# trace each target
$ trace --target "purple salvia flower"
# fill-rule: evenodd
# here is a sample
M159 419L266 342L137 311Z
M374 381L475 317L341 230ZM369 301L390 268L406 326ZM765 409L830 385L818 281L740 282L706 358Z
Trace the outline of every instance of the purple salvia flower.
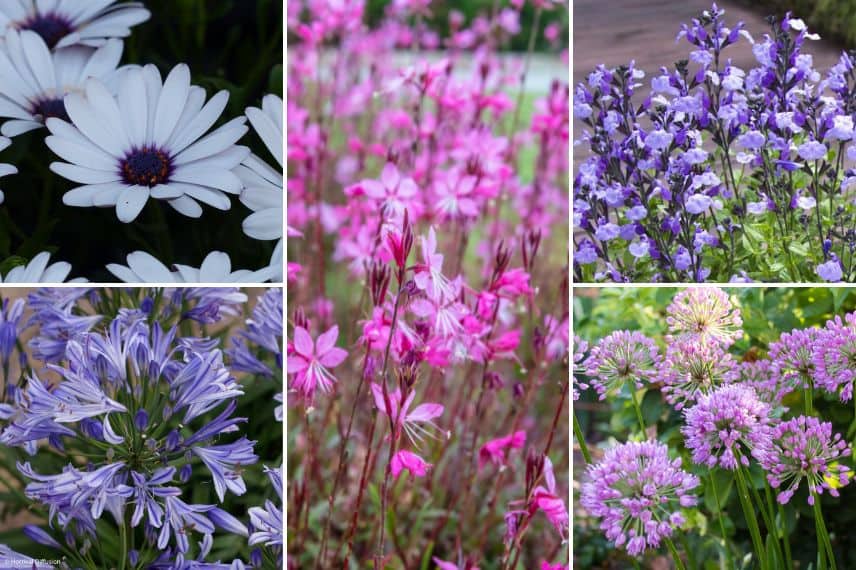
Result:
M762 460L762 465L767 472L767 479L772 487L779 490L777 497L778 502L784 504L790 500L804 478L807 482L809 491L808 502L810 506L814 504L816 494L822 494L825 490L835 497L839 495L836 487L849 484L848 467L844 465L832 465L851 454L851 449L838 433L832 434L832 424L810 416L800 416L781 423L774 428L772 435L772 447ZM830 485L829 479L836 481L836 485Z
M712 468L717 466L730 470L738 469L738 463L748 467L750 456L761 457L770 446L771 432L770 406L760 401L752 388L735 384L723 386L706 395L702 395L693 406L684 410L685 424L681 430L685 437L685 445L692 453L693 462Z
M641 389L645 382L652 382L656 380L662 359L658 348L651 339L636 331L616 331L600 340L591 350L588 358L585 362L586 373L591 379L591 383L597 392L601 400L629 385L631 389Z
M593 516L601 519L600 528L616 547L625 547L629 555L639 555L649 547L657 548L663 539L671 536L686 520L680 509L696 505L697 500L692 491L699 485L699 479L681 469L681 458L669 459L667 445L654 441L622 443L606 451L600 462L589 466L582 487L580 503Z

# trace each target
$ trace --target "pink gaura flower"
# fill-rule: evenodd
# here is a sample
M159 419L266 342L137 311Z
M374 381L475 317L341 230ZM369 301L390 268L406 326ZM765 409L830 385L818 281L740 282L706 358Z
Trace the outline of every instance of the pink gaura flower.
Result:
M491 462L499 468L505 462L507 454L506 450L515 449L520 449L525 445L526 435L525 431L519 430L510 435L491 440L484 444L479 451L479 469L483 468L486 463Z
M334 326L319 336L314 342L306 329L302 327L295 327L293 344L287 359L287 373L295 375L291 387L304 397L311 401L317 388L326 393L330 390L336 379L328 369L336 367L343 362L348 355L346 351L335 346L339 331L338 326Z
M422 237L421 248L424 262L415 266L414 280L418 288L426 292L429 298L437 302L441 302L445 299L451 299L453 295L453 290L449 281L441 272L444 259L443 254L437 253L437 240L435 230L431 226L427 237Z
M562 537L565 537L569 527L569 515L563 499L556 494L556 483L552 463L549 458L544 457L544 475L546 487L542 486L536 487L532 494L529 506L530 513L534 514L537 510L541 510L550 522L556 529Z
M375 404L380 411L394 419L414 443L422 440L423 436L435 436L423 424L433 428L439 430L432 420L443 414L445 406L435 403L424 403L416 406L411 412L410 408L415 397L415 392L411 392L402 404L401 399L401 390L397 389L393 392L388 392L389 406L386 405L382 387L372 382L371 389Z
M529 284L530 276L523 268L515 268L504 272L491 286L491 290L498 295L505 298L514 299L518 297L532 294L533 292Z
M541 565L540 570L568 570L568 565L560 563L552 564L546 561L542 561Z
M472 176L465 176L461 178L442 180L435 184L437 200L433 210L445 219L474 218L479 215L478 207L472 196L478 180Z
M446 561L440 559L436 557L432 557L433 562L437 565L437 570L479 570L479 567L472 562L468 559L460 565L459 564Z
M367 179L347 189L345 193L351 196L364 195L382 203L382 207L395 216L402 216L405 209L409 209L415 216L420 209L418 200L419 194L419 189L413 179L403 177L395 165L387 162L381 173L380 180Z
M415 477L423 477L427 475L427 471L432 465L426 462L418 455L409 451L401 450L394 455L391 461L391 470L393 477L397 478L405 468Z

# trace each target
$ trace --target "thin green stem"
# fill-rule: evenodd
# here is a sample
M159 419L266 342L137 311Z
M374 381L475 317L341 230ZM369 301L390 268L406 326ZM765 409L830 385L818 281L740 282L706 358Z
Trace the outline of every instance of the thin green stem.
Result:
M641 411L641 407L639 403L637 395L635 390L631 388L631 394L634 407L639 425L642 433L642 437L643 441L647 438L647 432L646 427Z
M788 532L787 531L787 521L783 505L781 503L777 503L781 525L780 529L782 541L784 546L787 566L789 569L793 567L793 563Z
M805 415L813 415L813 388L810 380L808 380L803 390L804 394L804 399Z
M573 422L574 434L580 447L580 449L586 463L587 464L592 464L592 459L585 440L582 430L575 413L573 413Z
M726 563L728 568L733 568L731 553L726 533L722 508L713 472L710 472L710 478L712 491L714 496L716 505L723 546L725 551Z
M820 498L815 491L812 490L813 506L818 538L818 549L821 550L821 542L829 558L829 566L831 570L837 570L835 558L828 532L822 512L820 504Z
M666 544L670 551L674 560L675 564L677 570L687 570L683 563L676 548L674 544L670 538L666 537L665 540Z
M756 555L758 558L761 570L768 569L765 550L761 540L760 531L746 482L744 476L742 468L738 467L736 471L738 487L738 494L747 524L749 528Z

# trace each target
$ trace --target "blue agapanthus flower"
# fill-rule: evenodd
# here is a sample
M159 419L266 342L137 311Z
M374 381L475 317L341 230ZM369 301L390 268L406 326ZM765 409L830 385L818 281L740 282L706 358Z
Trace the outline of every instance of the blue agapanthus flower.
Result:
M261 467L255 441L246 435L248 418L237 414L246 389L234 372L267 377L271 375L270 361L281 367L282 292L274 289L261 296L240 337L248 342L242 347L257 363L251 372L224 358L221 337L198 336L200 328L214 322L238 323L248 296L239 290L149 290L65 292L46 290L31 294L27 302L4 303L0 315L0 359L6 355L4 342L17 348L21 323L37 329L30 343L34 360L24 369L23 379L0 400L0 444L23 451L16 465L29 506L44 514L47 527L31 525L22 531L35 543L49 547L66 556L71 567L90 567L97 551L105 568L115 566L114 556L135 560L133 567L162 568L252 568L260 547L282 548L281 472ZM233 498L247 494L249 481L257 483L266 473L280 497L280 507L271 502L232 512ZM217 536L225 533L243 537L245 561L208 561ZM120 543L116 554L95 547L108 524ZM7 551L0 549L0 568Z

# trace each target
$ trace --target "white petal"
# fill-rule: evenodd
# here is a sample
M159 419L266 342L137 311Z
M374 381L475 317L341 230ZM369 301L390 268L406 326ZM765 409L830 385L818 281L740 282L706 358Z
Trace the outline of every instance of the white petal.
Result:
M145 282L174 282L172 274L165 265L148 253L140 251L135 251L127 256L127 261L129 266L133 271L137 275Z
M248 128L240 122L242 118L238 118L230 121L221 127L191 145L175 157L174 161L176 165L184 164L220 153L232 146L247 132Z
M229 170L214 169L192 168L184 166L178 166L169 178L172 180L219 189L229 193L238 194L243 189L243 185L239 177Z
M71 93L64 98L66 110L74 125L90 140L112 156L119 158L124 157L124 150L120 145L117 139L103 127L103 119L93 110L82 96L76 93Z
M117 181L121 180L119 173L93 169L81 166L59 162L54 162L50 164L50 170L74 182L85 184L98 184Z
M268 240L279 239L282 235L282 209L276 209L273 208L259 211L247 217L243 222L242 226L244 233L248 236L258 240Z
M276 125L270 117L260 110L256 108L250 107L245 111L252 125L262 139L268 149L280 165L283 166L283 129L282 125Z
M84 185L73 189L65 193L63 197L63 203L69 206L82 207L91 207L95 205L94 200L96 196L103 192L114 189L119 191L124 190L125 185L117 183L108 183L104 184Z
M195 200L186 195L182 195L181 197L169 201L169 204L180 213L191 218L199 218L202 214L202 208Z
M223 252L217 251L212 251L207 255L199 269L200 275L200 282L224 282L227 277L231 274L231 261L229 255Z
M229 98L229 93L225 90L217 93L211 98L188 125L180 131L176 131L172 136L169 143L169 148L174 152L179 152L183 150L210 129L222 113Z
M61 158L71 163L98 170L117 172L119 167L116 159L112 157L96 146L91 144L83 144L55 135L50 135L45 138L46 145L56 154Z
M116 211L118 219L124 223L128 223L134 220L142 210L146 203L149 197L149 188L144 186L132 186L125 189L119 197L116 203Z
M10 137L14 137L19 135L42 127L41 123L35 121L23 120L11 120L4 123L0 129L0 133L5 136Z
M179 64L173 68L165 81L158 100L155 115L156 119L152 139L156 145L161 146L167 142L185 106L190 86L190 74L188 66L184 64Z

